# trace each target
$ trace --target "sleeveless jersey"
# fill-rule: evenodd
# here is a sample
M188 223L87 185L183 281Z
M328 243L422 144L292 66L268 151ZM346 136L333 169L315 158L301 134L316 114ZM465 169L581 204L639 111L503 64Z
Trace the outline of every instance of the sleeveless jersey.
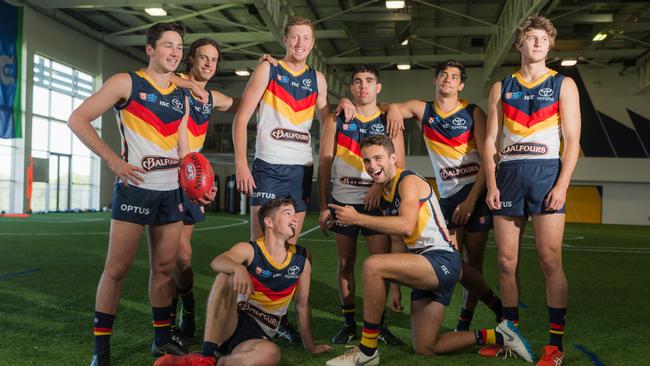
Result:
M438 109L434 102L427 102L425 108L421 122L423 135L433 167L439 194L443 198L451 196L461 190L463 186L474 182L481 163L481 158L477 149L474 135L473 112L477 105L470 104L465 100L459 100L460 105L445 114Z
M527 83L519 73L512 74L502 81L501 96L501 101L503 112L503 126L500 143L500 161L505 161L527 159L556 159L560 158L561 128L559 101L561 86L564 76L553 70L549 69L547 73L539 79L531 83Z
M238 295L238 310L246 313L253 318L270 338L274 336L280 324L280 320L286 313L297 287L299 277L304 269L307 258L307 250L301 246L289 245L287 257L284 263L275 263L265 248L264 237L250 243L254 250L254 256L247 268L253 285L253 293L247 301L243 295Z
M173 190L179 188L178 177L178 154L177 147L178 137L177 133L180 122L184 114L184 91L173 84L164 89L159 88L144 71L128 72L132 82L131 94L125 102L114 106L121 137L123 159L130 164L141 167L147 172L144 176L144 182L140 183L139 188L161 191Z
M454 251L451 242L439 204L432 188L430 186L431 190L427 197L419 200L419 209L417 221L415 228L411 234L403 237L404 242L409 252L419 254L432 250L437 250ZM401 201L399 193L399 186L405 177L411 175L415 175L424 180L423 178L413 171L400 169L398 168L395 175L385 190L382 199L382 208L385 216L395 216L399 214L399 209Z
M369 188L374 182L365 170L361 155L360 142L368 136L377 135L386 135L386 123L385 114L378 111L374 114L367 117L356 115L350 122L345 122L345 116L337 116L336 137L336 153L332 165L332 176L333 182L332 195L336 201L348 204L361 204Z
M190 113L188 123L188 130L189 146L191 151L197 152L201 151L202 147L203 147L213 108L213 102L212 93L208 92L208 97L209 99L207 105L197 99L188 91L190 95L189 101L190 105ZM180 76L187 80L187 75L181 74Z
M284 62L279 61L277 66L270 65L269 82L259 104L256 146L256 153L255 157L272 164L299 165L310 165L313 161L310 130L316 107L316 102L318 93L317 74L315 70L306 66L300 71L293 71Z

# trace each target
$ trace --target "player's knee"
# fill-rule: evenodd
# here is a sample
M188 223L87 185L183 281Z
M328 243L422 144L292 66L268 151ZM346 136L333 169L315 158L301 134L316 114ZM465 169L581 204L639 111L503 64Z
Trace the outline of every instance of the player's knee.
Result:
M362 272L364 277L375 276L378 274L380 265L380 260L378 260L376 256L371 256L364 260L363 265Z
M114 281L121 281L125 277L129 270L131 266L129 264L125 264L121 263L117 264L113 263L114 264L107 265L104 269L103 275L109 278Z
M541 258L540 263L542 271L547 275L553 274L562 271L562 267L561 258L554 256L547 256Z
M223 273L218 273L215 279L214 288L214 289L218 291L223 293L227 292L229 293L233 291L233 277L230 275Z
M179 252L177 256L177 266L180 271L184 271L191 267L192 252L191 249L189 251L185 250L179 250Z
M355 262L355 258L347 258L339 257L338 267L339 273L339 275L346 277L353 275L354 271Z
M435 354L435 351L434 346L427 344L422 343L414 342L413 347L414 352L419 355L427 356L431 356Z
M153 262L151 268L152 272L158 275L163 276L171 276L176 267L176 260L158 260Z
M516 274L517 262L516 258L503 255L504 256L499 256L498 260L498 264L499 270L501 274L509 276L513 276Z

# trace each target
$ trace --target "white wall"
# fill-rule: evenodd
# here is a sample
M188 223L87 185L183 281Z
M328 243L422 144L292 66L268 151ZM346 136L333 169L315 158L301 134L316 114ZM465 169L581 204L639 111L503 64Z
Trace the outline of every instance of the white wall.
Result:
M143 67L141 63L93 40L27 7L23 7L23 39L25 70L25 117L24 135L25 139L25 165L31 150L31 138L33 62L34 54L38 53L62 63L81 69L96 76L96 87L99 88L105 79L118 72L134 70ZM102 138L119 154L120 152L120 139L113 111L111 110L102 116ZM114 178L113 174L108 167L102 162L100 184L100 208L110 203Z

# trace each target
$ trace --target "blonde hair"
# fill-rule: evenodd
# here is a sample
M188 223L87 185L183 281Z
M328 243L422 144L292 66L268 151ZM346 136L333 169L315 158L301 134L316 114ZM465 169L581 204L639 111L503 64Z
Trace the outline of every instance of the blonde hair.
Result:
M292 16L288 19L287 23L284 28L283 32L283 36L286 37L288 36L289 28L293 26L303 25L307 25L311 28L313 37L315 38L315 27L313 23L312 23L310 19L298 16Z
M520 24L517 30L517 36L515 46L519 46L524 42L525 33L531 30L537 29L542 30L546 32L549 38L550 44L550 48L552 49L555 43L555 39L557 35L557 30L551 21L547 18L543 16L539 15L533 15L526 18L523 23Z

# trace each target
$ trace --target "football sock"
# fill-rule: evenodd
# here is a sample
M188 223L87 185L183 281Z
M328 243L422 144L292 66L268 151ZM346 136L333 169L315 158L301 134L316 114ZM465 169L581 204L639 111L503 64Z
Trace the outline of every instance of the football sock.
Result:
M348 305L342 305L341 308L341 312L343 315L345 322L346 325L352 327L356 327L355 316L355 304L350 304Z
M377 348L378 339L380 325L364 321L364 326L362 330L362 337L359 346L360 350L367 356L372 356Z
M105 352L110 352L110 337L112 333L112 329L115 318L115 315L103 313L96 311L94 319L94 327L93 329L94 333L95 343L94 353L97 354Z
M503 306L501 300L494 293L491 289L479 299L493 311L497 319L501 320L504 316L503 310Z
M474 311L465 308L461 308L461 311L458 320L456 328L457 331L464 331L469 330L470 325L473 317Z
M495 331L495 329L483 329L473 332L475 333L476 345L503 345L504 343L502 334Z
M177 309L179 299L178 298L178 291L172 298L172 302L171 307L172 311L170 317L171 315L171 322L173 326L176 323Z
M503 309L503 318L511 321L515 324L514 325L518 327L519 323L519 309L517 306L513 307L508 307L504 306Z
M179 289L178 294L179 292L183 305L183 309L185 312L192 313L194 312L195 302L195 301L192 289L193 289L193 281L191 281L189 286L183 289Z
M548 307L549 317L549 333L550 331L549 344L552 345L557 346L560 351L563 351L563 343L562 343L564 332L565 322L565 318L567 310L566 308L558 308Z
M204 341L202 345L201 352L202 355L208 357L216 357L218 350L219 346L215 343L207 341Z
M152 324L154 328L154 340L157 345L161 345L165 344L170 341L171 337L171 316L172 310L171 305L167 307L152 307L153 319Z

